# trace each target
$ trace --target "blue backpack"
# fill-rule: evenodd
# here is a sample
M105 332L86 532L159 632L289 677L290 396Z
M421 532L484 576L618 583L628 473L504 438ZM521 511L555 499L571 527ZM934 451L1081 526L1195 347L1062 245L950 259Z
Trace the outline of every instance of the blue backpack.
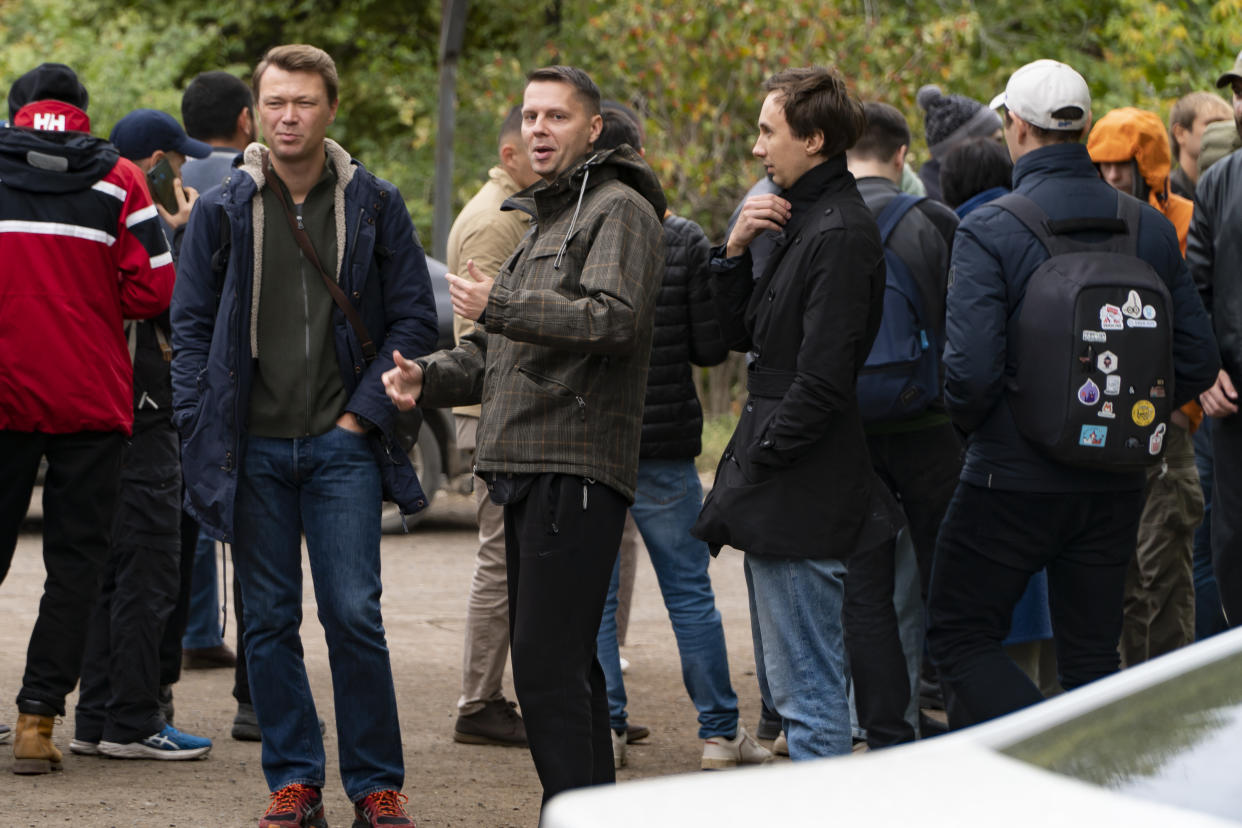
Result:
M860 413L865 424L902 419L921 413L940 396L940 350L934 332L928 322L918 286L904 261L888 245L889 237L906 213L924 199L904 193L892 198L876 218L885 254L886 276L881 325L871 350L858 376L857 393Z

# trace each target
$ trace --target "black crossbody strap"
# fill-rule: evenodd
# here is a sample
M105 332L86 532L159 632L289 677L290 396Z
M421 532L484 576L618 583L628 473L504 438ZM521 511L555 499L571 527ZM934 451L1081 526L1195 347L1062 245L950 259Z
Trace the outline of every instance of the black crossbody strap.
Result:
M264 173L271 182L271 187L281 203L295 241L309 262L319 271L324 283L335 303L345 315L359 340L365 361L369 364L376 358L376 347L357 310L349 301L337 283L325 270L306 231L300 226L279 179L271 165L270 158L265 151L262 158Z

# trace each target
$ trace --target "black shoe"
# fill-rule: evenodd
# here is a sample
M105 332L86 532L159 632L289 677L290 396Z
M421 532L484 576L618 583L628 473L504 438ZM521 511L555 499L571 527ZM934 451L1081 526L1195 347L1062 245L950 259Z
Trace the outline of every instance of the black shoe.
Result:
M761 705L761 713L758 725L755 734L755 738L767 741L771 741L775 740L782 730L783 724L781 718L776 712L771 710L764 705Z
M232 724L231 735L234 740L257 742L261 742L261 734L256 715L252 704L239 702L237 711Z
M233 721L231 735L234 740L242 741L261 742L261 733L255 712L252 704L239 702L237 712ZM322 737L326 732L326 722L319 716L318 722Z
M627 744L634 744L646 738L650 735L650 731L648 727L634 724L627 724L626 731L626 740Z
M516 704L502 698L497 700L487 702L481 710L469 715L458 715L452 739L457 742L467 744L493 745L527 747L527 738L524 723L520 715L516 710Z
M212 647L184 649L182 653L182 661L183 669L194 670L232 668L236 667L236 656L232 649L223 643Z

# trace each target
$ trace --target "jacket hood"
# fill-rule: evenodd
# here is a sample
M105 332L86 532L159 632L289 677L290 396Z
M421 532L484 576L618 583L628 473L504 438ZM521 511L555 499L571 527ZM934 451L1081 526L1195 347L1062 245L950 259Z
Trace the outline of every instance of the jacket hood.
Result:
M107 141L82 132L51 132L15 127L0 129L0 179L9 187L32 192L51 193L77 192L89 188L107 174L118 162L119 152Z
M1140 175L1161 202L1167 196L1167 182L1171 167L1171 153L1164 123L1155 113L1131 107L1112 110L1097 122L1090 132L1087 147L1093 163L1119 163L1134 160Z
M627 144L612 149L591 152L552 182L541 181L507 199L502 209L517 209L536 216L535 199L548 203L578 199L587 190L604 181L615 178L629 186L645 198L655 210L657 217L663 217L667 209L667 202L658 178L640 155Z

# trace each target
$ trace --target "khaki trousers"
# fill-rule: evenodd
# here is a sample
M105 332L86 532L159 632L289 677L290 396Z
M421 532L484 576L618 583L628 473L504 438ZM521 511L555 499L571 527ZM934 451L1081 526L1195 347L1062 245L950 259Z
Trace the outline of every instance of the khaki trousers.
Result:
M1146 501L1139 528L1136 554L1131 561L1126 578L1123 628L1119 647L1123 666L1132 666L1192 643L1194 639L1194 587L1192 563L1194 531L1203 518L1204 500L1195 464L1191 437L1184 428L1171 423L1168 428L1164 462L1149 469L1146 486Z
M457 705L460 715L469 715L481 710L486 702L502 698L502 680L509 651L509 614L503 512L503 507L490 502L487 487L477 479L474 486L479 546L467 606L461 692ZM456 419L459 448L474 448L478 418L458 415Z

